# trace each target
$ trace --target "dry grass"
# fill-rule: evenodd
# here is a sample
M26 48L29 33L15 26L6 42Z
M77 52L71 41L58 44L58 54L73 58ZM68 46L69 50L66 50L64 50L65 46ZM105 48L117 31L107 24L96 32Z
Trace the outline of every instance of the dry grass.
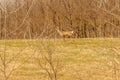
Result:
M120 72L118 68L120 68L120 65L115 63L113 59L118 59L116 60L120 61L120 56L118 55L116 55L116 53L114 50L114 48L116 48L120 49L120 39L104 39L98 38L100 39L67 39L64 41L59 39L55 41L57 42L56 50L57 48L55 56L56 55L60 57L58 58L62 61L61 64L61 68L60 68L58 76L59 76L59 80L116 80L116 78L117 76L120 80L119 74L120 76ZM37 66L36 65L36 61L35 63L34 57L36 57L36 52L33 56L33 53L33 51L32 51L35 46L34 42L35 43L36 42L35 40L31 41L26 41L16 40L14 41L7 41L7 51L11 53L10 55L11 55L17 52L19 48L22 48L26 46L33 44L34 44L32 47L28 47L22 52L22 56L20 57L19 58L17 64L22 63L28 56L32 55L29 60L25 62L25 64L15 71L10 79L11 80L48 80L48 78L46 72ZM0 46L2 50L3 43L2 45L2 41L0 41ZM51 42L54 42L54 40L51 40ZM115 64L117 65L115 67L114 63ZM115 75L115 71L116 69L116 73ZM40 44L39 42L38 44Z

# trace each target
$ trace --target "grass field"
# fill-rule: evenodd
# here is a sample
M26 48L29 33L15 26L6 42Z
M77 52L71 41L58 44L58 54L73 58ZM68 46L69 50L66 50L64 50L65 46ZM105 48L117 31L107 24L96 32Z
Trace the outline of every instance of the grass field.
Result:
M54 54L52 54L56 56L53 56L55 60L58 59L60 60L60 67L58 70L58 80L120 80L120 63L119 65L120 59L120 54L119 56L120 48L120 39L105 39L100 38L96 39L67 39L64 41L60 39L54 40L49 40L49 42L46 40L12 40L7 40L6 43L6 50L5 48L6 54L6 61L9 60L15 56L13 55L19 54L20 51L20 55L15 59L16 61L16 65L23 64L16 70L15 70L9 79L10 80L48 80L48 76L46 72L41 68L37 65L37 63L36 58L40 58L37 55L40 53L45 53L46 49L42 47L49 43L52 47L52 51L54 51ZM4 49L4 43L1 39L0 44L0 54L3 55ZM7 66L11 67L13 63L12 62ZM2 79L2 71L1 74L0 80ZM0 62L1 66L2 64L2 62ZM8 68L8 72L9 74L9 70Z

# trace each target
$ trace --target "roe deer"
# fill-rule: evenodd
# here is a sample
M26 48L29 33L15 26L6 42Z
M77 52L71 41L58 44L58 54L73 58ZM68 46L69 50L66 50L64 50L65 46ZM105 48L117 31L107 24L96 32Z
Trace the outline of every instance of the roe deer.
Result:
M72 38L74 35L74 31L70 30L71 31L60 31L58 27L57 29L56 29L59 34L62 38Z

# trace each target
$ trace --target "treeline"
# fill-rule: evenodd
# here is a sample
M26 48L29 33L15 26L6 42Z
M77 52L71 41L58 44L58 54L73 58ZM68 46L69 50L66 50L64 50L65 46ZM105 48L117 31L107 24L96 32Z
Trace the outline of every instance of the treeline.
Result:
M103 37L120 37L120 1L118 0L0 0L0 39L5 39L3 38L12 39L28 39L39 38L50 37L50 38L54 37L58 37L59 35L56 30L56 29L58 26L61 31L66 31L73 30L74 32L74 37L79 38L84 38Z

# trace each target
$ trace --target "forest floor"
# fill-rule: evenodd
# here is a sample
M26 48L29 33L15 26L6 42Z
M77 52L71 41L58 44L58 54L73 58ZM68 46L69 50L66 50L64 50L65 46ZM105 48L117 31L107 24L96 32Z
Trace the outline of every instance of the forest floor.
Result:
M100 38L96 38L98 39L66 39L64 40L60 39L52 40L54 39L48 40L7 40L5 45L4 43L5 42L1 40L0 43L0 53L3 57L4 55L3 56L4 49L6 53L6 61L8 61L12 58L14 57L17 59L13 59L16 61L16 66L18 66L19 64L23 64L15 70L9 79L10 80L48 80L48 76L46 72L41 67L37 65L38 61L37 60L39 54L44 54L44 53L49 46L53 48L50 48L53 53L53 61L57 59L61 60L60 61L58 71L58 80L120 80L120 39L104 38L106 39ZM13 63L11 62L7 68L10 68L11 68ZM1 72L0 78L4 77L3 76L1 71L0 74ZM45 47L48 43L49 45L46 49ZM10 69L7 70L9 71L6 70L8 74L10 71ZM4 47L6 44L6 48L5 50ZM19 56L13 56L16 55L19 54ZM2 65L2 62L0 62L0 65Z

